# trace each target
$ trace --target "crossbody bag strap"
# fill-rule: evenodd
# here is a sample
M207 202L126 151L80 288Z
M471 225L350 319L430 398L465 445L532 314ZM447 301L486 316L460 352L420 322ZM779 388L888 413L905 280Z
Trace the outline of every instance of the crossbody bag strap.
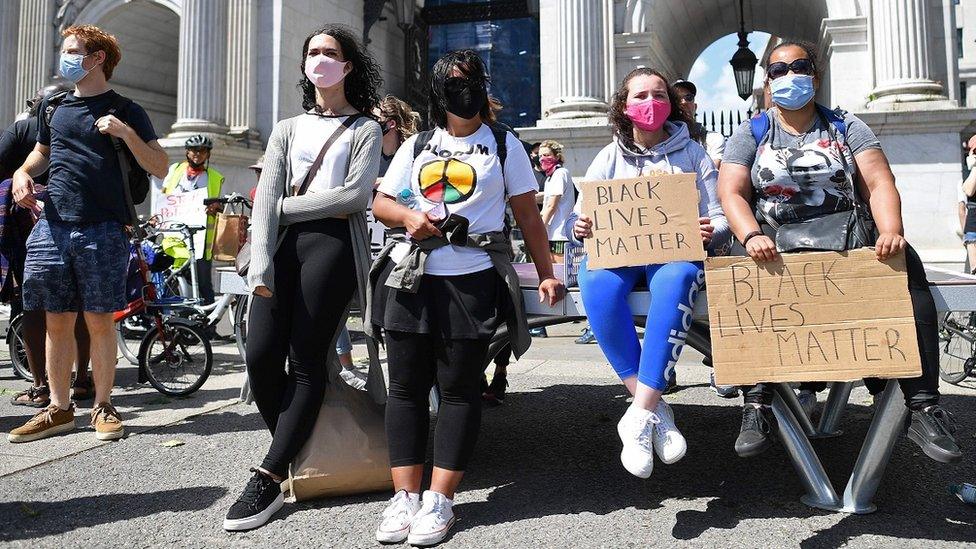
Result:
M357 113L347 117L332 134L324 144L318 155L307 173L300 188L296 194L296 196L305 194L314 178L317 174L323 163L326 153L344 132L356 121L364 115Z

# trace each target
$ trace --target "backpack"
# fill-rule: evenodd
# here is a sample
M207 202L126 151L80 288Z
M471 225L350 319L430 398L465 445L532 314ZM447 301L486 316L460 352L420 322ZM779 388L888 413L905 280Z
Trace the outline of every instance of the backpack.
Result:
M507 130L493 126L489 126L495 140L496 146L496 154L499 160L504 177L504 168L507 155ZM435 130L426 130L419 133L414 144L413 158L416 159L430 142L434 134Z
M127 198L132 223L136 222L134 206L144 202L149 193L150 187L150 177L147 171L142 168L129 148L118 138L109 135L113 146L118 155L120 168L122 172L123 186ZM49 99L44 113L45 121L49 128L55 111L69 92L63 91L53 95ZM133 101L119 94L106 113L121 118L118 114L127 108Z
M753 116L750 121L751 129L757 147L765 135L769 132L770 126L770 121L768 111L762 111ZM827 121L846 139L846 124L842 115L838 111L830 109L818 103L816 107L817 112Z

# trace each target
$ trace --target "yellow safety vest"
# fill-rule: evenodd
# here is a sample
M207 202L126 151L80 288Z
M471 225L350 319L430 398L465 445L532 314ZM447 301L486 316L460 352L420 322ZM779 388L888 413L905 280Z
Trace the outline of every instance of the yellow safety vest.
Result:
M171 166L169 173L163 183L162 192L165 195L171 194L185 175L189 167L188 162L184 161ZM207 167L207 190L208 198L218 198L221 194L222 186L224 182L224 176L212 167ZM204 259L209 261L212 256L212 246L215 234L216 216L208 214L207 219Z

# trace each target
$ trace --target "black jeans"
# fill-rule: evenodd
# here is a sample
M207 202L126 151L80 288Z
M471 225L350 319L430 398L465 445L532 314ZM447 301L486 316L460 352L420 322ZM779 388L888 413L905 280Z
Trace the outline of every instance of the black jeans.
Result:
M356 286L356 277L348 221L340 219L324 219L292 225L274 259L275 287L273 297L252 296L246 357L251 390L259 410L273 436L272 443L262 464L263 468L277 475L285 476L289 465L305 443L312 431L322 404L327 377L327 357L334 351L331 347L339 324Z
M386 337L390 382L385 421L392 467L421 465L425 462L429 425L428 396L435 380L440 390L441 400L434 436L433 460L436 467L456 471L464 471L473 453L480 427L482 402L480 385L490 339L445 339L438 333L426 334L392 331L387 330Z
M934 301L932 297L922 261L914 249L909 245L905 250L908 283L916 324L916 328L922 365L922 373L921 377L898 379L907 407L912 410L918 410L939 402L939 354L938 319ZM745 403L762 404L771 404L773 399L773 389L763 384L742 387ZM888 380L872 378L863 380L871 394L881 393ZM821 390L826 386L821 383L803 383L801 389ZM744 248L736 242L731 251L731 255L746 255ZM764 231L768 234L771 229L763 224Z

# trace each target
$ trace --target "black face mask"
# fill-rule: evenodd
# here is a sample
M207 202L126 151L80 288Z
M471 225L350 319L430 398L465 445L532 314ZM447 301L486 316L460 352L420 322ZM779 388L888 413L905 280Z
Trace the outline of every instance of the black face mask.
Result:
M468 119L474 118L482 109L487 101L487 92L483 82L473 82L466 79L456 78L450 78L445 84L445 107L447 111L461 118Z

